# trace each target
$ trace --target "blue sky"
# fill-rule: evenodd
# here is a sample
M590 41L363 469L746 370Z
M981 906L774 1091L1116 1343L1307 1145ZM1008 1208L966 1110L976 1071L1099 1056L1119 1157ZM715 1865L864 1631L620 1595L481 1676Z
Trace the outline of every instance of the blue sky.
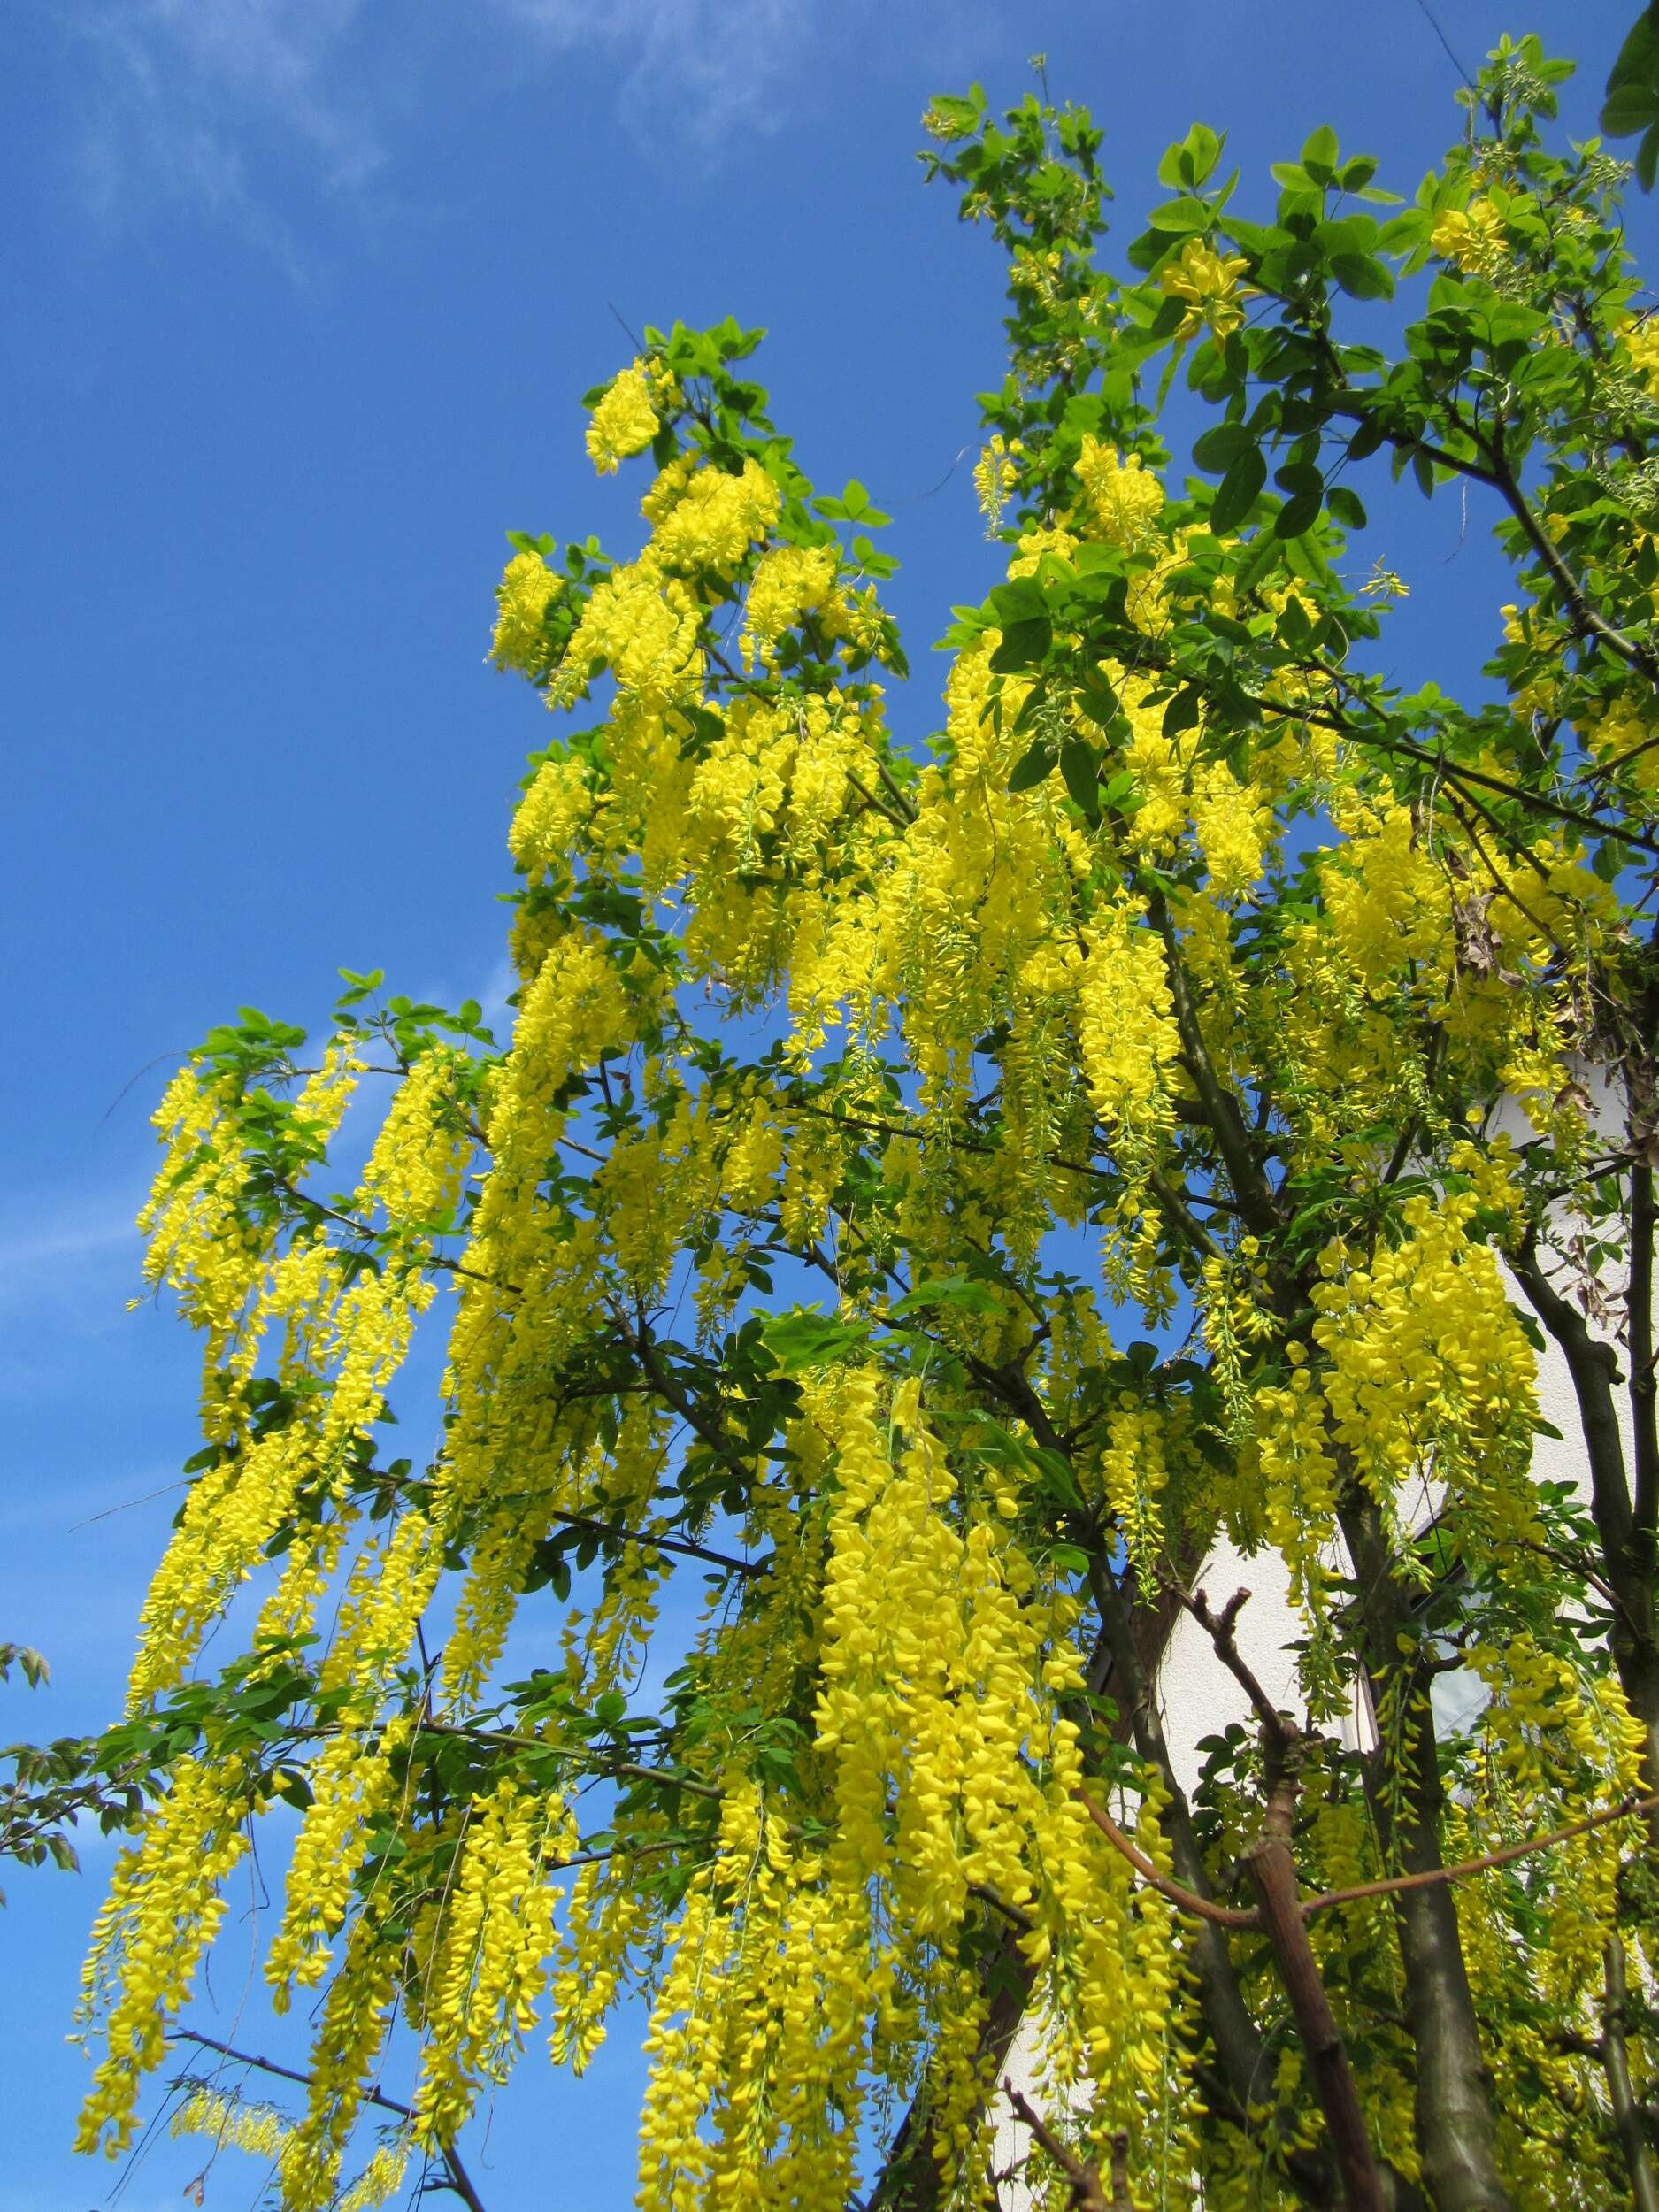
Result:
M134 1617L193 1438L194 1349L158 1312L127 1313L139 1254L129 1224L150 1171L147 1113L171 1064L238 1002L313 1020L343 963L452 1001L500 988L505 819L525 753L548 733L537 704L481 663L507 527L628 539L638 484L594 481L582 453L579 396L631 351L620 325L736 317L772 332L757 365L809 470L832 487L856 473L895 516L895 603L919 674L895 718L913 737L932 727L941 665L925 648L992 577L967 481L976 390L1000 376L998 268L912 163L926 95L981 77L995 99L1018 97L1041 47L1056 91L1094 107L1130 236L1162 147L1198 117L1228 131L1251 198L1320 120L1408 190L1457 128L1454 69L1418 0L1284 0L1269 11L1226 0L30 0L11 12L0 105L1 412L0 716L11 743L2 872L14 1074L0 1093L0 1634L47 1650L54 1686L6 1700L5 1735L95 1726L117 1701ZM10 1873L0 1937L12 2111L0 2212L93 2212L119 2177L67 2154L82 2069L61 2042L106 1854L92 1847L84 1878ZM611 2212L630 2201L637 2062L625 2033L587 2085L552 2081L535 2055L471 2154L491 2211ZM1374 551L1445 578L1394 629L1402 674L1468 667L1491 636L1480 552L1450 503L1386 510ZM1502 27L1536 27L1586 63L1569 108L1581 134L1633 0L1506 14L1483 0L1437 0L1449 44L1473 61ZM200 2157L162 2140L124 2186L126 2212L174 2208ZM210 2178L209 2201L241 2212L258 2177L232 2154Z

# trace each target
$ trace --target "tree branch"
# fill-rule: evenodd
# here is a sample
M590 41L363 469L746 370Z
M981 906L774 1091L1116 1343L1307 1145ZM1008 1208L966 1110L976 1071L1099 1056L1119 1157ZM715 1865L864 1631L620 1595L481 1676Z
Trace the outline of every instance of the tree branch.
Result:
M1188 985L1171 917L1162 892L1154 892L1148 902L1148 915L1164 942L1171 997L1185 1060L1233 1187L1233 1194L1247 1225L1259 1233L1271 1233L1279 1226L1279 1210L1272 1189L1254 1154L1236 1097L1217 1079Z
M1002 2083L1011 2108L1048 2157L1065 2177L1073 2212L1134 2212L1127 2179L1127 2137L1121 2133L1114 2137L1112 2147L1112 2193L1109 2199L1098 2170L1093 2162L1079 2157L1048 2125L1038 2110L1009 2078Z
M246 2053L227 2043L186 2027L168 2030L168 2040L185 2041L218 2054L233 2062L309 2088L315 2078L311 2073L291 2068L259 2055ZM449 2177L442 2185L461 2199L470 2212L484 2212L484 2207L457 2151L450 2143L440 2142L437 2147ZM361 2090L362 2100L410 2122L415 2116L411 2108L370 2086Z
M1117 1824L1087 1793L1079 1791L1077 1797L1089 1816L1117 1850L1160 1894L1187 1915L1221 1928L1258 1931L1263 1923L1256 1909L1221 1907L1163 1873Z

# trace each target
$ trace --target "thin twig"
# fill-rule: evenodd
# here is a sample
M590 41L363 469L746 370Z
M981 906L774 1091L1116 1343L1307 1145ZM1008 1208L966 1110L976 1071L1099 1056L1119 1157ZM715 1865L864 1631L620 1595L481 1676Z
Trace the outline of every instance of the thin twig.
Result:
M1266 1735L1280 1746L1298 1733L1294 1722L1273 1704L1258 1678L1238 1651L1234 1632L1237 1618L1251 1593L1240 1587L1217 1616L1211 1613L1203 1590L1190 1594L1171 1582L1171 1594L1210 1638L1218 1658L1242 1687Z
M1080 1789L1076 1794L1087 1813L1114 1847L1157 1892L1183 1912L1225 1928L1258 1930L1262 1924L1256 1909L1219 1907L1163 1873L1099 1805Z
M1133 2212L1127 2184L1127 2137L1122 2133L1114 2137L1112 2146L1112 2194L1109 2200L1097 2168L1074 2153L1049 2126L1041 2115L1009 2077L1002 2084L1011 2107L1045 2154L1066 2177L1073 2212Z
M652 1534L583 1515L554 1510L549 1517L559 1525L634 1546L695 1559L743 1578L758 1578L769 1571L770 1560L745 1561L688 1540Z
M309 2088L314 2080L311 2074L244 2051L193 2029L179 2028L168 2030L169 2039L191 2043L220 2055L230 2061ZM471 2212L484 2212L484 2207L457 2151L449 2142L439 2140L437 2147L449 2177L443 2185L462 2200ZM373 2088L365 2088L361 2093L365 2101L394 2113L406 2122L414 2119L412 2108Z
M1340 1905L1464 1879L1535 1855L1617 1821L1659 1810L1658 1793L1644 1797L1630 1796L1616 1806L1550 1832L1455 1864L1410 1875L1386 1878L1348 1888L1315 1894L1300 1901L1303 1916ZM1184 1913L1224 1927L1255 1930L1262 1925L1256 1909L1218 1907L1163 1873L1099 1805L1080 1790L1077 1794L1087 1813L1126 1861L1160 1893Z
M1301 1902L1304 1916L1341 1904L1462 1879L1514 1863L1617 1821L1659 1810L1659 1792L1645 1796L1630 1795L1615 1806L1552 1832L1448 1867L1375 1881L1312 1896Z

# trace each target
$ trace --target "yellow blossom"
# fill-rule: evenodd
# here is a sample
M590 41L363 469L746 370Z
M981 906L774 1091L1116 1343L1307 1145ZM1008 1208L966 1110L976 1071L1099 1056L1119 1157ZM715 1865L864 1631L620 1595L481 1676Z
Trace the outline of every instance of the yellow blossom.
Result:
M1165 264L1159 273L1159 287L1165 296L1186 303L1186 311L1175 334L1184 340L1204 329L1221 339L1243 322L1242 301L1251 296L1239 288L1238 279L1248 265L1243 257L1221 255L1202 239L1188 239L1179 256Z

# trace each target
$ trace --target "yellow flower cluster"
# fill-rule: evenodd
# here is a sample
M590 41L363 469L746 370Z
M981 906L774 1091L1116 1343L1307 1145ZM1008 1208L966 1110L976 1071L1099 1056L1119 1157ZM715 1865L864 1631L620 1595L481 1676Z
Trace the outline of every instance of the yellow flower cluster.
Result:
M834 546L810 548L780 546L766 553L757 565L747 597L741 649L745 669L752 667L757 657L766 665L772 664L779 640L807 614L821 609L833 589L839 560Z
M388 1943L374 1910L357 1917L320 2010L313 2048L306 2109L285 2143L280 2172L284 2212L324 2212L336 2196L342 2157L363 2107L365 2087L386 2037L400 1967L399 1952Z
M1156 475L1146 469L1139 453L1122 457L1115 449L1086 434L1077 465L1077 474L1083 491L1086 510L1093 532L1123 550L1133 551L1147 541L1153 533L1164 503L1164 488Z
M507 564L496 594L498 611L489 656L498 669L539 674L545 657L544 628L546 611L564 584L537 553L520 552Z
M374 2212L374 2208L388 2203L402 2189L408 2162L408 2145L403 2139L378 2147L357 2178L339 2198L338 2212Z
M1165 296L1185 302L1186 311L1175 334L1180 339L1191 338L1204 329L1218 339L1240 326L1244 319L1242 301L1250 295L1240 291L1238 280L1248 265L1243 257L1220 255L1203 240L1194 238L1187 241L1178 256L1164 264L1158 275L1159 287Z
M661 426L657 403L661 394L648 365L638 360L614 378L593 411L586 436L587 450L598 473L615 473L621 460L639 453L649 445Z
M1627 320L1618 333L1622 349L1632 372L1652 396L1659 397L1659 319L1650 314Z
M736 472L709 466L688 468L685 457L664 472L646 507L656 525L649 556L650 567L671 572L728 574L755 542L764 538L780 514L781 496L772 477L751 458Z
M415 2139L424 2143L449 2141L470 2112L480 2078L500 2080L533 2026L553 1943L554 1891L543 1875L542 1863L565 1824L564 1811L508 1782L475 1807L421 2003L426 2033L416 2101Z
M280 2158L288 2132L280 2113L269 2104L248 2101L199 2084L193 2087L173 2116L168 2131L173 2136L196 2135L211 2139L216 2149L228 2145L245 2151L273 2165Z
M573 758L561 757L546 760L537 771L512 819L508 842L512 857L534 884L567 879L566 856L592 813L592 797L583 765Z
M1464 210L1448 210L1437 219L1430 239L1435 252L1451 262L1463 273L1486 278L1495 275L1506 256L1503 216L1489 198L1477 198Z
M1161 1501L1170 1479L1166 1419L1157 1409L1144 1408L1128 1396L1110 1419L1097 1471L1106 1502L1122 1537L1130 1561L1148 1587L1156 1587L1164 1556L1165 1534Z
M1170 1075L1180 1048L1164 948L1142 916L1127 900L1118 902L1092 929L1078 985L1079 1056L1094 1107L1131 1158L1148 1159L1173 1124Z
M1472 1192L1432 1202L1420 1195L1405 1202L1401 1239L1362 1257L1335 1244L1321 1258L1325 1281L1313 1294L1318 1314L1312 1333L1330 1361L1323 1380L1333 1434L1379 1503L1393 1507L1410 1483L1432 1483L1455 1505L1458 1540L1472 1552L1502 1541L1537 1540L1536 1506L1528 1474L1536 1406L1532 1356L1489 1248L1471 1241L1467 1229L1479 1201ZM1406 1519L1425 1518L1422 1504L1407 1500Z
M995 536L1000 528L1002 516L1018 482L1023 442L1017 439L1010 442L999 432L990 438L976 462L972 474L976 493L988 535Z
M106 2055L97 2063L78 2125L76 2148L118 2155L129 2146L138 2124L135 2102L142 2079L165 2057L167 2031L225 1913L220 1885L247 1850L245 1770L238 1760L219 1763L187 1757L175 1767L171 1790L148 1816L138 1841L118 1857L107 1900L95 1920L82 1984L81 2022L105 2010Z
M702 683L703 657L699 643L699 612L694 595L681 578L664 575L656 566L642 563L618 569L596 585L546 695L550 709L567 706L597 671L609 670L621 692L656 703L695 699Z

